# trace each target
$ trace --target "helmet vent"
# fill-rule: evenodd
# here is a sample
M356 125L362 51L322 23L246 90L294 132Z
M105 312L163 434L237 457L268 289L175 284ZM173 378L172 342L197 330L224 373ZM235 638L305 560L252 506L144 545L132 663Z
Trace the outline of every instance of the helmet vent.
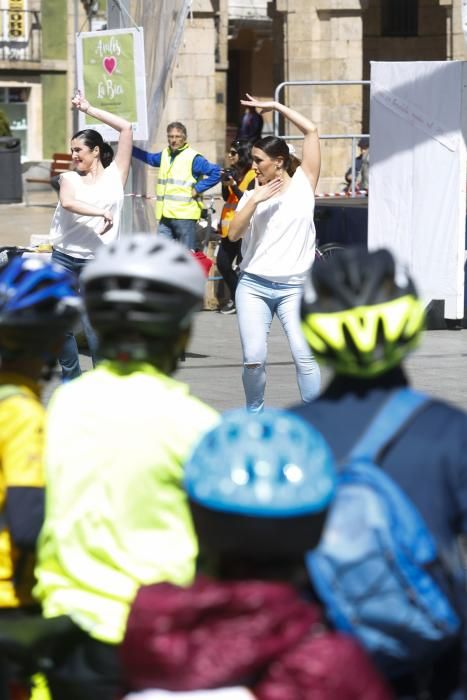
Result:
M225 547L224 533L218 533L224 516L249 516L241 520L248 532L247 538L236 530L237 521L232 525L234 548L249 549L253 537L252 550L263 556L264 550L277 547L284 536L282 529L288 525L298 534L302 529L307 550L310 540L310 527L315 523L320 527L335 488L336 476L332 454L322 435L295 415L274 409L267 409L260 415L252 415L242 410L231 411L224 415L220 423L204 436L193 452L185 467L184 484L192 506L197 532L202 524L198 519L198 513L209 520L208 540L220 536L220 547ZM203 548L209 549L206 544L203 527ZM295 539L293 545L287 540L287 547L296 545ZM276 539L276 532L282 533Z
M179 255L174 260L174 262L179 263L187 264L187 260L185 256Z
M163 246L159 243L157 243L147 252L150 254L156 254L163 250Z

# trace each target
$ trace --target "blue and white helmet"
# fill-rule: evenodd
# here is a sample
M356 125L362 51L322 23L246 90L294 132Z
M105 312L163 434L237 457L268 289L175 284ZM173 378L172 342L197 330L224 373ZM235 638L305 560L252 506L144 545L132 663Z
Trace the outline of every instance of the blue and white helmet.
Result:
M257 556L296 556L315 546L319 538L326 511L335 491L336 475L332 453L322 435L309 424L294 414L283 410L268 409L257 415L242 409L225 413L219 424L203 436L185 467L185 487L190 503L201 547L210 550Z
M0 350L25 347L31 356L36 350L40 351L59 336L72 329L78 320L82 305L77 289L76 279L70 273L55 265L36 258L26 258L16 257L4 268L0 271Z

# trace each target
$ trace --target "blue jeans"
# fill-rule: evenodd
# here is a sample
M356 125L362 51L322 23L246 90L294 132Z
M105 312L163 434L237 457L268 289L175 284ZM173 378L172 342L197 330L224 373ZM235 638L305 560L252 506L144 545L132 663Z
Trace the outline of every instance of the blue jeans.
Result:
M297 381L302 400L308 403L318 395L320 388L320 370L303 335L300 324L300 308L303 286L272 282L261 277L247 273L241 273L235 297L240 335L243 351L243 382L248 410L257 412L263 410L266 379L267 340L273 318L276 313L286 334L289 343L296 369Z
M62 351L59 357L59 361L62 369L62 378L65 382L81 375L81 370L79 362L79 353L77 343L73 333L69 332L66 335ZM56 264L69 271L79 277L80 273L89 260L77 258L67 255L59 251L54 250L52 253L52 261ZM96 334L90 324L86 314L83 313L81 319L84 333L94 366L96 364L97 350L98 343Z
M158 225L158 233L164 236L178 241L184 245L189 249L195 249L196 245L196 227L197 221L193 219L171 219L162 217Z

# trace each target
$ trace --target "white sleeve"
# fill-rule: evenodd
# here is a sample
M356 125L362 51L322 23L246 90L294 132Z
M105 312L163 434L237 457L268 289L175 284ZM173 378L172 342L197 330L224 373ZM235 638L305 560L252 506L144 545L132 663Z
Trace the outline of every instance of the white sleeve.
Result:
M60 175L60 182L67 181L75 185L77 184L77 180L80 176L74 171L69 170L71 171L62 172Z

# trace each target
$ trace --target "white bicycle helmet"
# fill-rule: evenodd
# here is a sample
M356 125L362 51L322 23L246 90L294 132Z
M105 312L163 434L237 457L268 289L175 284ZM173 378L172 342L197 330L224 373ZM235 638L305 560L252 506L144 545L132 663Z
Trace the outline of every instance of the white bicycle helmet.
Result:
M99 334L127 332L132 330L153 338L175 336L190 326L194 313L201 308L205 286L205 278L199 264L183 245L160 236L144 233L121 237L117 242L101 248L92 262L87 265L81 277L86 308L91 323Z

